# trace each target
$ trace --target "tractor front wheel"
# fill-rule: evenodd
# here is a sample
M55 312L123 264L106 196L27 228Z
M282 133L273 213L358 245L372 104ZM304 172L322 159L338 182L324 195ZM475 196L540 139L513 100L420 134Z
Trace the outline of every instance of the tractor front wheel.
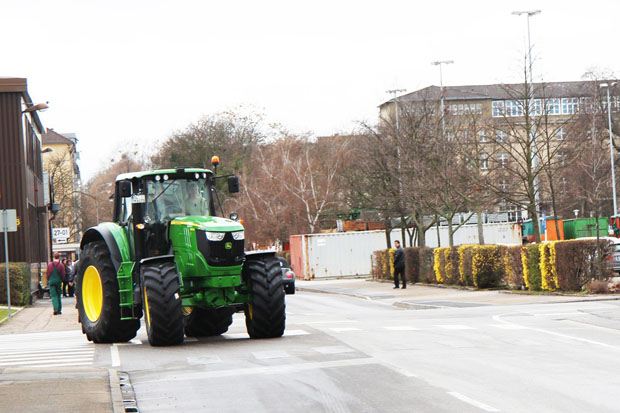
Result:
M189 314L185 316L185 334L189 337L203 337L220 335L226 332L233 321L232 316L234 310L226 308L213 309L193 308Z
M139 320L120 320L120 314L118 284L115 271L106 244L102 241L88 243L84 248L79 265L76 281L76 289L78 316L83 331L89 340L98 343L126 342L135 337L140 325Z
M174 262L164 262L151 265L143 265L141 269L143 306L149 343L154 346L165 346L181 344L184 338L183 327L183 316L179 291L179 277Z
M244 277L249 284L251 297L250 303L245 306L245 313L246 327L250 338L271 338L283 336L285 326L285 294L282 283L282 275L279 261L272 257L264 257L259 259L248 259L244 266Z

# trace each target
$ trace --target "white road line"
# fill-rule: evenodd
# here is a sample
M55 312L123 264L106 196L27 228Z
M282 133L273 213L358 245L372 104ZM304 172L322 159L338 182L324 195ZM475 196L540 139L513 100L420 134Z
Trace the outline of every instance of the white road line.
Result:
M287 358L291 356L286 352L284 351L275 350L277 351L268 351L252 352L253 357L257 359L258 360L275 359L280 358Z
M246 333L228 333L223 335L223 337L227 339L245 339L249 338L249 335Z
M81 347L79 348L48 349L26 350L7 350L9 351L2 350L0 353L0 357L7 356L17 355L22 354L49 354L53 355L66 353L71 354L87 352L94 352L95 349L92 347Z
M359 328L353 327L335 327L329 329L335 332L348 332L359 331L363 331Z
M190 372L185 371L181 373L162 373L156 378L148 378L142 381L134 378L132 382L134 386L152 383L178 381L191 381L210 378L234 377L254 375L279 375L328 368L334 368L367 365L382 365L375 358L358 358L356 359L338 360L322 362L314 362L273 366L267 366L221 370Z
M389 327L384 327L384 329L392 331L417 331L420 329L412 326L387 326Z
M184 340L184 342L196 342L199 340L195 337L185 337Z
M464 402L481 409L488 412L497 412L501 411L493 407L480 402L476 400L470 398L464 395L457 392L448 392L448 394Z
M435 327L441 328L449 330L473 330L476 328L464 325L435 325Z
M135 338L131 340L130 339L130 343L138 345L141 345L142 343L143 342L139 339Z
M0 362L0 366L17 366L26 365L41 364L45 366L53 366L57 365L56 361L65 363L70 361L69 365L74 365L73 361L74 362L91 362L88 364L92 364L92 357L64 357L62 358L56 358L52 359L48 358L43 358L35 360L19 360L8 362Z
M344 346L324 346L320 347L315 347L311 349L322 354L338 354L354 352L357 350Z
M499 314L492 317L495 321L502 323L516 325L532 331L535 331L563 338L577 341L599 346L602 347L615 350L620 350L620 347L597 341L573 336L539 328L519 325L502 319L501 317L509 314Z
M208 356L194 357L188 357L187 360L188 364L199 365L214 364L222 362L222 360L219 356L215 355L206 355Z
M302 323L303 324L320 324L339 323L357 323L360 321L354 320L325 320L323 321L314 321Z
M490 324L489 326L506 330L521 330L526 329L526 327L518 325L506 324Z
M121 365L120 356L117 344L113 344L110 349L111 355L111 362L113 367L116 367Z

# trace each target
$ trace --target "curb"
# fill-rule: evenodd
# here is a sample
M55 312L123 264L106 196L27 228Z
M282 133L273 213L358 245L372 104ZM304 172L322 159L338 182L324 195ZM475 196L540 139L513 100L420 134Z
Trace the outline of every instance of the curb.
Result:
M125 413L125 407L124 409L123 399L120 386L120 381L118 375L117 369L108 369L109 375L109 381L110 391L112 402L112 409L113 413Z
M297 287L295 288L299 291L304 291L308 292L328 294L337 295L342 295L369 300L370 300L374 299L371 297L366 295L347 292L339 291L330 291L309 287L311 288L305 287Z

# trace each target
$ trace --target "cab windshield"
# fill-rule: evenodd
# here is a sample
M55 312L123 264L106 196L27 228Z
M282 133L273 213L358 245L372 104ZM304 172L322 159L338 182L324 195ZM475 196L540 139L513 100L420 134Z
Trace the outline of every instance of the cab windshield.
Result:
M151 180L147 181L147 189L145 222L162 222L169 221L175 218L187 216L206 216L210 215L210 199L209 190L206 179L202 178L198 179Z

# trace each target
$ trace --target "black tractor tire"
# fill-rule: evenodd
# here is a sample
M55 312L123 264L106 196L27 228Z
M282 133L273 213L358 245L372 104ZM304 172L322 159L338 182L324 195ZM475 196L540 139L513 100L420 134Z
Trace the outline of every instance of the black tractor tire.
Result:
M245 262L243 272L244 278L249 285L250 293L250 303L246 305L244 309L247 332L251 338L273 338L282 336L285 329L285 294L282 282L282 277L280 264L275 257L263 257L255 259L249 259Z
M232 324L233 320L232 316L234 312L234 309L225 308L215 309L194 308L189 314L185 316L185 335L189 337L204 337L220 335L228 331L229 326Z
M76 281L76 307L78 311L78 319L81 323L82 329L88 340L97 343L103 343L126 342L134 338L140 326L139 320L120 320L120 299L118 289L118 283L115 270L110 257L110 253L104 241L90 242L85 246L81 256ZM96 269L101 283L102 297L101 310L97 319L92 320L88 317L86 309L90 304L87 300L92 300L92 296L83 292L85 271L91 266Z
M144 316L149 343L153 346L167 346L181 344L184 338L183 325L182 301L179 294L180 284L175 262L161 262L150 265L143 265L141 269L141 284L143 299L143 306Z

